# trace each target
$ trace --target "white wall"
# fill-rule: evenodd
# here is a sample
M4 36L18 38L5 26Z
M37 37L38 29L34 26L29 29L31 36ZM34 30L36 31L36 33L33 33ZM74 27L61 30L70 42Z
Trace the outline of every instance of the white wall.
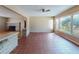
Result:
M53 19L50 17L41 16L37 17L33 16L35 17L30 17L30 31L33 32L50 32L51 31L49 27L49 20Z
M28 36L30 32L30 24L29 17L27 17L26 26L26 36Z

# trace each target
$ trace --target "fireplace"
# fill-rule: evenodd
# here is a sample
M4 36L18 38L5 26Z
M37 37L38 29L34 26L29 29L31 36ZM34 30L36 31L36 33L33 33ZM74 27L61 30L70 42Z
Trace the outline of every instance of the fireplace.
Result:
M7 30L12 31L16 31L16 26L9 26L9 29Z

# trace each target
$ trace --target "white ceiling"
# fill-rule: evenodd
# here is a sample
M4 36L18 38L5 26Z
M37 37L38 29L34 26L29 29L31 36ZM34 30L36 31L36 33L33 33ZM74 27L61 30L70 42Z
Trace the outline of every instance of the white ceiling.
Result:
M5 6L19 13L20 14L24 15L25 16L55 16L70 8L74 6L75 5L7 5ZM43 8L46 9L50 9L50 12L46 12L44 13L39 10Z

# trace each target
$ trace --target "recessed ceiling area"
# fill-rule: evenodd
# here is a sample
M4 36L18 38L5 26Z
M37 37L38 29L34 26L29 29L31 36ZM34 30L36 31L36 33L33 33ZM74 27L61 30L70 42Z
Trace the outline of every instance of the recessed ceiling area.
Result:
M7 5L4 7L6 7L15 11L20 14L24 16L55 16L70 8L74 6L75 5ZM44 11L46 12L41 12Z

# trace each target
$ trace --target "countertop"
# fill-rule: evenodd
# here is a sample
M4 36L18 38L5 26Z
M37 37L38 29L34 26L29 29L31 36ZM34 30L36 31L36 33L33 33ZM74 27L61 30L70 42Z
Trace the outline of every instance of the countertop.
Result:
M4 31L5 32L0 32L0 42L4 40L8 37L14 35L18 35L18 32L14 32Z

